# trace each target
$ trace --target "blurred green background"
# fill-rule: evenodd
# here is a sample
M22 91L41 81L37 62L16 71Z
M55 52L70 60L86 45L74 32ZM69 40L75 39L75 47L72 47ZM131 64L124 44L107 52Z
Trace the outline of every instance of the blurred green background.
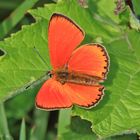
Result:
M35 95L36 91L40 88L41 84L36 87L31 89L28 89L21 94L16 96L15 97L8 100L4 103L0 103L0 140L19 140L17 139L23 140L27 139L28 140L55 140L57 135L58 127L58 118L59 112L57 111L47 112L39 110L36 109L34 105ZM53 3L56 1L50 0L0 0L0 40L2 40L7 37L8 37L13 33L15 33L21 29L22 25L29 25L35 21L34 19L27 11L32 8L43 7L44 4ZM72 123L73 132L71 131L71 135L68 139L72 139L70 137L73 136L73 140L76 140L78 136L76 133L76 135L72 133L74 132L78 132L78 134L89 135L95 139L98 137L94 136L90 129L88 129L91 125L88 121L84 121L79 118L76 117L76 118ZM105 139L108 140L131 140L135 140L139 137L135 134L128 134L124 136L118 136L113 138ZM62 111L60 116L62 117L60 121L63 121L66 117L67 114L65 114L64 115ZM78 125L80 121L81 127L83 123L84 125L82 126L89 126L86 128L87 127L81 129L80 127L80 130ZM139 9L138 5L135 5L136 9L137 9ZM66 124L70 122L69 121L68 117ZM68 135L64 137L66 138L69 136ZM136 10L138 16L139 14Z

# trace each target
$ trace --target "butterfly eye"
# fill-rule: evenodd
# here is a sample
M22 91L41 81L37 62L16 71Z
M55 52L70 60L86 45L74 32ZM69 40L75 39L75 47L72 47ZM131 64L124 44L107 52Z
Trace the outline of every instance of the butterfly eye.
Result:
M51 71L48 71L47 74L49 77L53 77L51 76L53 75Z

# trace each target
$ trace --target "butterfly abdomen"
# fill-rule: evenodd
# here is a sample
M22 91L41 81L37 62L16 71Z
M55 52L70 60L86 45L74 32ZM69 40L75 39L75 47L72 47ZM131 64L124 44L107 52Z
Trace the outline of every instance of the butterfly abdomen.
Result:
M92 86L99 85L99 83L101 80L101 78L94 76L92 76L88 75L75 72L69 72L65 70L61 70L63 71L56 71L54 74L56 80L63 84L67 83L65 82L70 83L79 84L83 85Z

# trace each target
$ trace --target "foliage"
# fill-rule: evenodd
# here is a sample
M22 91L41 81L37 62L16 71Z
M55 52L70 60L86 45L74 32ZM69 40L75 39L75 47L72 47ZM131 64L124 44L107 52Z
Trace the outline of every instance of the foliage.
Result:
M133 3L136 13L134 14L129 7L124 5L119 12L119 16L113 12L116 10L117 4L110 0L107 3L106 0L88 0L86 8L81 7L77 1L73 0L60 0L56 3L47 4L43 7L28 11L35 18L36 22L29 25L23 26L21 30L0 42L0 87L1 91L0 96L0 101L4 101L9 98L17 94L23 93L19 96L29 94L32 96L29 104L27 103L24 108L21 98L15 100L15 104L23 107L23 111L13 116L17 119L26 116L27 112L33 108L34 97L42 83L47 77L42 77L46 72L46 71L51 69L47 45L47 32L48 22L52 13L57 12L64 14L74 20L79 25L82 27L86 34L84 41L82 43L96 42L101 43L106 47L110 57L110 69L107 80L103 83L105 86L105 94L103 100L95 107L89 110L82 109L76 106L72 109L72 116L78 116L81 118L73 117L71 121L71 127L63 128L69 124L69 114L66 110L64 114L60 111L61 116L59 120L58 135L60 140L67 139L93 139L102 138L108 140L132 138L132 139L136 139L136 135L132 134L126 135L129 133L139 133L140 129L140 78L140 50L139 46L140 42L140 25L138 17L140 10L137 5L140 4L138 1L134 0ZM34 139L42 136L42 140L45 139L45 130L47 129L44 124L42 126L39 117L42 115L35 115L35 121L31 122L36 124L41 131L42 135L31 133L30 139ZM47 66L37 54L36 50L39 51L40 55L47 61ZM64 126L61 119L65 117L68 114L68 118ZM7 102L7 108L12 108L14 101L10 103ZM42 116L42 121L49 117L46 113ZM24 122L23 120L21 132L25 133L24 130ZM6 112L12 117L13 112L11 110ZM23 101L28 100L28 97L24 97ZM124 136L115 136L125 134ZM39 114L43 114L42 110ZM16 109L20 111L20 108ZM45 124L48 124L46 120Z

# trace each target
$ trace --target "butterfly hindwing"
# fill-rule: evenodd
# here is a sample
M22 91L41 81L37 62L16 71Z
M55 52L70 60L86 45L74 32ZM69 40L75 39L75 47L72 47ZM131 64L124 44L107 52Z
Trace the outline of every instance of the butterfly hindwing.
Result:
M67 93L66 91L66 93L73 104L83 107L87 108L91 108L93 106L97 104L102 97L103 95L103 91L104 87L102 85L94 86L95 87L91 86L80 85L76 84L68 83L65 85L65 88L69 89Z
M45 82L39 91L36 97L36 106L39 108L49 110L53 110L61 108L68 108L72 106L72 103L67 95L66 93L65 95L65 90L62 85L63 84L61 84L57 81L51 78Z

